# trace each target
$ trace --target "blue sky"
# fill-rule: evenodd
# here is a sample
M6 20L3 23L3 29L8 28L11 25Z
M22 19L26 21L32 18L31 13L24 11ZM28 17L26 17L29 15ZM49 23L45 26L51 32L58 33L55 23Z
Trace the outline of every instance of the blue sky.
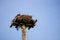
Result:
M29 40L60 40L60 0L0 0L0 40L22 40L21 37L22 39L21 35L22 37L21 33L22 35L21 31L21 27L18 32L13 26L13 28L9 28L10 25L12 20L16 15L17 14L19 13L24 14L32 15L33 17L33 19L37 19L38 20L35 27L30 29L31 30L27 30L26 28L26 39Z

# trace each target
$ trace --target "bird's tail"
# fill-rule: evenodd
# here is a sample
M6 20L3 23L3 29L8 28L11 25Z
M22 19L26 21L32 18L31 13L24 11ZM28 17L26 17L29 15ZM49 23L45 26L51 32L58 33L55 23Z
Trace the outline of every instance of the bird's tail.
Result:
M36 24L37 20L37 18L35 21Z

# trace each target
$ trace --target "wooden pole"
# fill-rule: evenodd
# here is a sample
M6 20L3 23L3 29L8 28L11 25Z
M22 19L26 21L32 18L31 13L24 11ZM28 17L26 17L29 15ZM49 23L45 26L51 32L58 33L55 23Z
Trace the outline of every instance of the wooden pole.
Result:
M23 26L22 24L22 40L26 40L26 33L25 29L26 29L24 24Z

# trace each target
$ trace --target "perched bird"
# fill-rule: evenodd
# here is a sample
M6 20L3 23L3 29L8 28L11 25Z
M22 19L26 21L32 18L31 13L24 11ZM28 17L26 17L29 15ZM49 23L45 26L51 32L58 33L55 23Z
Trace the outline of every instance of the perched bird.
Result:
M23 24L27 27L26 28L28 27L28 31L30 28L34 28L35 24L37 21L37 19L35 20L32 19L32 16L26 15L17 14L14 19L13 19L11 24L10 27L15 26L15 27L18 31L18 28L22 26Z

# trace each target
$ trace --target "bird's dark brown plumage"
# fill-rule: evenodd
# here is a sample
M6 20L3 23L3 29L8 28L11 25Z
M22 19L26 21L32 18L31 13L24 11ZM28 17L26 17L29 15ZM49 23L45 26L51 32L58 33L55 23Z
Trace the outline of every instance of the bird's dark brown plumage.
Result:
M32 19L32 16L28 15L25 15L17 14L14 19L13 19L11 24L10 27L15 26L16 29L19 30L17 29L23 25L27 26L25 27L27 28L28 26L28 30L29 29L34 27L36 22L37 22L37 19L35 20Z

